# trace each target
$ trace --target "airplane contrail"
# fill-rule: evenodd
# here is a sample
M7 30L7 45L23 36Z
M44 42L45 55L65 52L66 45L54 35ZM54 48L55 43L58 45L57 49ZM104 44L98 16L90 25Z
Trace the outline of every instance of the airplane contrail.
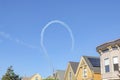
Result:
M23 41L17 38L12 37L11 35L5 32L1 31L0 32L0 36L4 37L4 38L14 42L27 47L30 48L35 49L39 49L39 47L35 46L34 46ZM2 41L1 39L0 42Z
M48 59L49 62L52 67L54 73L54 68L49 56L47 50L44 45L44 34L46 29L52 24L56 23L60 24L69 32L72 42L71 47L71 51L73 51L74 47L74 42L75 44L74 37L72 31L69 26L62 21L58 20L53 20L49 22L43 27L43 28L41 32L41 41L40 39L41 48L42 48L44 53Z

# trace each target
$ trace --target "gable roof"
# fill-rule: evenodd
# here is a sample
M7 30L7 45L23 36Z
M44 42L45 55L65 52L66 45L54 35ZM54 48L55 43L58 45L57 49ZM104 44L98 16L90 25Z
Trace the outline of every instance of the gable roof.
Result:
M74 73L75 74L77 70L77 68L79 64L79 62L71 62L70 60L69 64L70 64L72 69Z
M30 77L23 77L22 80L30 80L35 76L40 74L35 74Z
M100 58L99 57L89 56L83 56L83 57L91 70L96 73L100 73L101 72L100 69Z
M56 75L59 75L55 77L57 77L57 79L62 80L64 80L64 76L65 72L64 70L57 70L56 73ZM58 76L59 76L59 77L58 78Z
M79 62L73 62L71 61L69 62L68 63L66 71L65 69L64 80L68 79L67 78L69 73L68 72L72 70L73 76L75 76L77 69L77 68L79 64Z

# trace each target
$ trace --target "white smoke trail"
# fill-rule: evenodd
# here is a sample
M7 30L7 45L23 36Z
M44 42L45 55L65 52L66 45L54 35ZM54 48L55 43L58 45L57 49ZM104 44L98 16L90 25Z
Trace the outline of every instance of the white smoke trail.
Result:
M11 35L7 33L3 32L0 31L0 36L4 37L4 38L14 42L27 47L30 48L35 49L33 48L39 49L39 47L28 44L25 42L16 38L11 37Z
M68 25L63 22L59 20L54 20L49 22L43 27L43 28L41 32L41 41L40 42L42 50L43 48L44 53L48 59L49 62L52 67L54 73L54 68L52 63L50 62L50 58L46 49L44 45L44 38L43 40L44 36L44 33L47 28L52 24L57 23L62 25L69 33L72 41L71 49L73 52L74 46L74 41L75 43L74 38L72 31Z

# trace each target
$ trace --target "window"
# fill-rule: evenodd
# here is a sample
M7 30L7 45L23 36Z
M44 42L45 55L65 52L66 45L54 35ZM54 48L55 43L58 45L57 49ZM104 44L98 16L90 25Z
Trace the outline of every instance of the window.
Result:
M107 59L104 59L105 65L105 72L110 72L109 63L109 58L105 58Z
M83 70L83 77L87 77L87 69L85 67Z
M115 46L111 48L114 50L116 50L119 49Z
M69 79L72 80L72 73L70 71L69 75Z
M110 49L105 49L101 51L104 53L110 51L108 50Z
M118 71L119 69L118 61L118 57L116 56L117 57L113 57L113 63L114 71Z

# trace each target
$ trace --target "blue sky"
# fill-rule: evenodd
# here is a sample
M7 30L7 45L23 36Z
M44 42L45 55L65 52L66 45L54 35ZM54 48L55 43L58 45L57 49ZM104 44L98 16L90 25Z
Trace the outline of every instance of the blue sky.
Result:
M94 0L83 0L85 1L79 0L0 0L0 56L0 77L4 74L8 66L12 65L16 73L21 75L22 76L29 76L35 73L39 73L44 77L45 77L49 76L52 72L52 68L51 68L49 63L40 46L40 34L42 29L49 21L56 20L60 20L67 24L71 29L74 35L75 41L75 46L73 51L71 52L70 47L71 49L71 40L70 36L68 32L62 25L58 24L53 24L45 31L44 40L45 45L49 55L51 59L55 69L66 69L68 61L79 61L82 55L99 56L97 52L96 51L96 47L101 44L108 41L114 40L120 38L120 1L118 0L102 0L98 1Z

